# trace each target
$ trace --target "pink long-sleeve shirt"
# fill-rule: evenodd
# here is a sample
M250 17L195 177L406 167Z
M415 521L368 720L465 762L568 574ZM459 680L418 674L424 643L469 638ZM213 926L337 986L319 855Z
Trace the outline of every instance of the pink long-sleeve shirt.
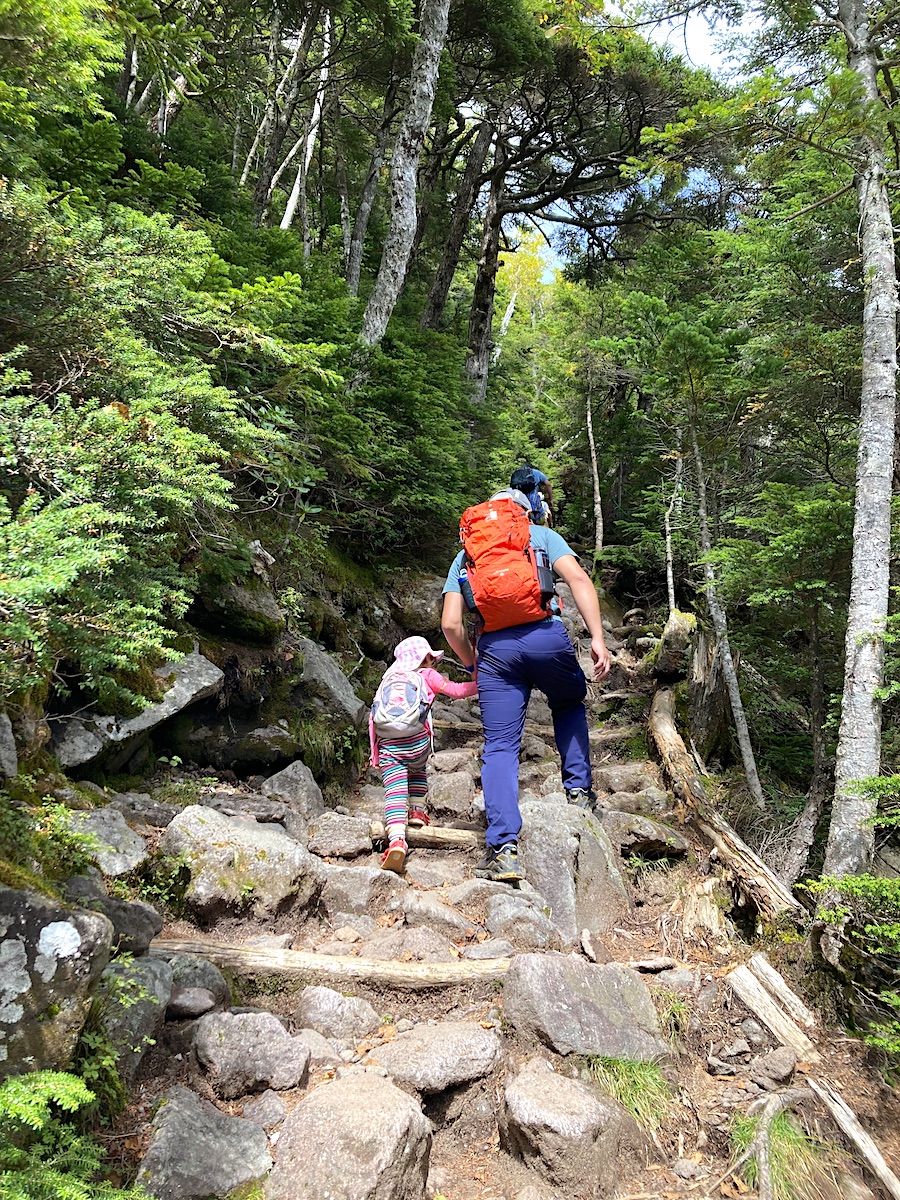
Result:
M448 679L432 668L420 668L419 673L424 681L429 705L433 703L436 696L441 693L452 699L468 698L477 694L477 682L456 683ZM370 764L377 767L379 740L375 732L370 711L369 723L370 741ZM430 718L426 723L426 730L431 734Z

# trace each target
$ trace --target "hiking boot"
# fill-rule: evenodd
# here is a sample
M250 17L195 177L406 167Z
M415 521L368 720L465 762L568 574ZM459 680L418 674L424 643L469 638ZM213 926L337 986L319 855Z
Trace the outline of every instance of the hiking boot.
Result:
M569 803L589 812L593 811L595 807L597 799L597 793L591 788L566 789L567 799Z
M487 847L487 853L484 861L475 868L474 873L477 877L500 882L514 882L525 878L518 865L518 850L517 843L511 842L499 848Z
M430 818L422 808L418 807L412 807L409 812L407 823L409 827L416 828L420 828L431 824Z
M405 838L396 838L390 842L382 857L381 864L381 869L399 873L403 872L408 849Z

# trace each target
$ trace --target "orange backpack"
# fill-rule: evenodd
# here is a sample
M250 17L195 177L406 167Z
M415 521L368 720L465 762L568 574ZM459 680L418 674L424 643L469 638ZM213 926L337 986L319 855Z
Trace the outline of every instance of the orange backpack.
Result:
M484 623L484 631L492 631L547 618L550 596L541 591L537 558L530 542L531 526L527 513L510 498L501 498L470 507L463 513L460 523L460 539L464 548L468 577L476 607Z

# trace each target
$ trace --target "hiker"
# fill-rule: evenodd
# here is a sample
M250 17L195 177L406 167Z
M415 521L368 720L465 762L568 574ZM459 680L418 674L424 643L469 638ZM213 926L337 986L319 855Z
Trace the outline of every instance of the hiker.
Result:
M467 669L474 669L477 658L466 632L465 610L476 603L482 630L477 638L478 692L485 737L482 776L487 822L487 856L475 873L489 879L512 882L522 878L517 855L521 818L518 802L519 756L528 700L534 686L546 695L552 713L555 738L562 762L563 783L569 802L589 810L594 805L585 700L587 685L570 638L559 616L553 613L553 571L568 584L590 634L594 679L604 679L610 668L597 595L592 582L563 538L553 530L528 523L531 504L526 495L508 488L462 514L460 533L464 548L454 560L445 583L442 628L448 643Z
M552 525L553 488L547 475L528 461L522 466L514 471L510 479L510 488L520 491L526 495L530 501L533 523L540 525Z
M443 659L445 652L433 649L424 637L410 637L399 643L394 652L395 662L384 674L370 712L370 731L371 765L380 767L384 786L384 820L387 844L381 863L382 869L402 873L408 850L406 835L407 825L414 828L431 824L424 807L427 791L426 762L433 748L433 736L429 716L436 694L442 694L454 699L474 696L478 689L476 682L454 683L432 668Z

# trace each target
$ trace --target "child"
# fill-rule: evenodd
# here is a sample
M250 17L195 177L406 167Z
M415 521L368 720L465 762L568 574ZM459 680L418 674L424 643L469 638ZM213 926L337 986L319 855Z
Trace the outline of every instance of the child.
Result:
M438 693L454 698L466 698L477 694L477 684L473 682L458 684L447 679L432 667L444 657L444 652L433 650L424 637L410 637L401 642L394 651L395 663L387 671L379 688L370 718L371 765L380 767L384 785L384 819L388 844L381 863L382 869L402 872L407 854L406 826L420 827L431 823L423 807L427 791L426 764L432 749L432 732L429 717L430 707ZM376 711L382 698L385 683L398 676L402 695L402 678L407 677L406 687L414 696L413 688L420 686L422 710L407 717L415 731L409 735L377 733L375 726Z

